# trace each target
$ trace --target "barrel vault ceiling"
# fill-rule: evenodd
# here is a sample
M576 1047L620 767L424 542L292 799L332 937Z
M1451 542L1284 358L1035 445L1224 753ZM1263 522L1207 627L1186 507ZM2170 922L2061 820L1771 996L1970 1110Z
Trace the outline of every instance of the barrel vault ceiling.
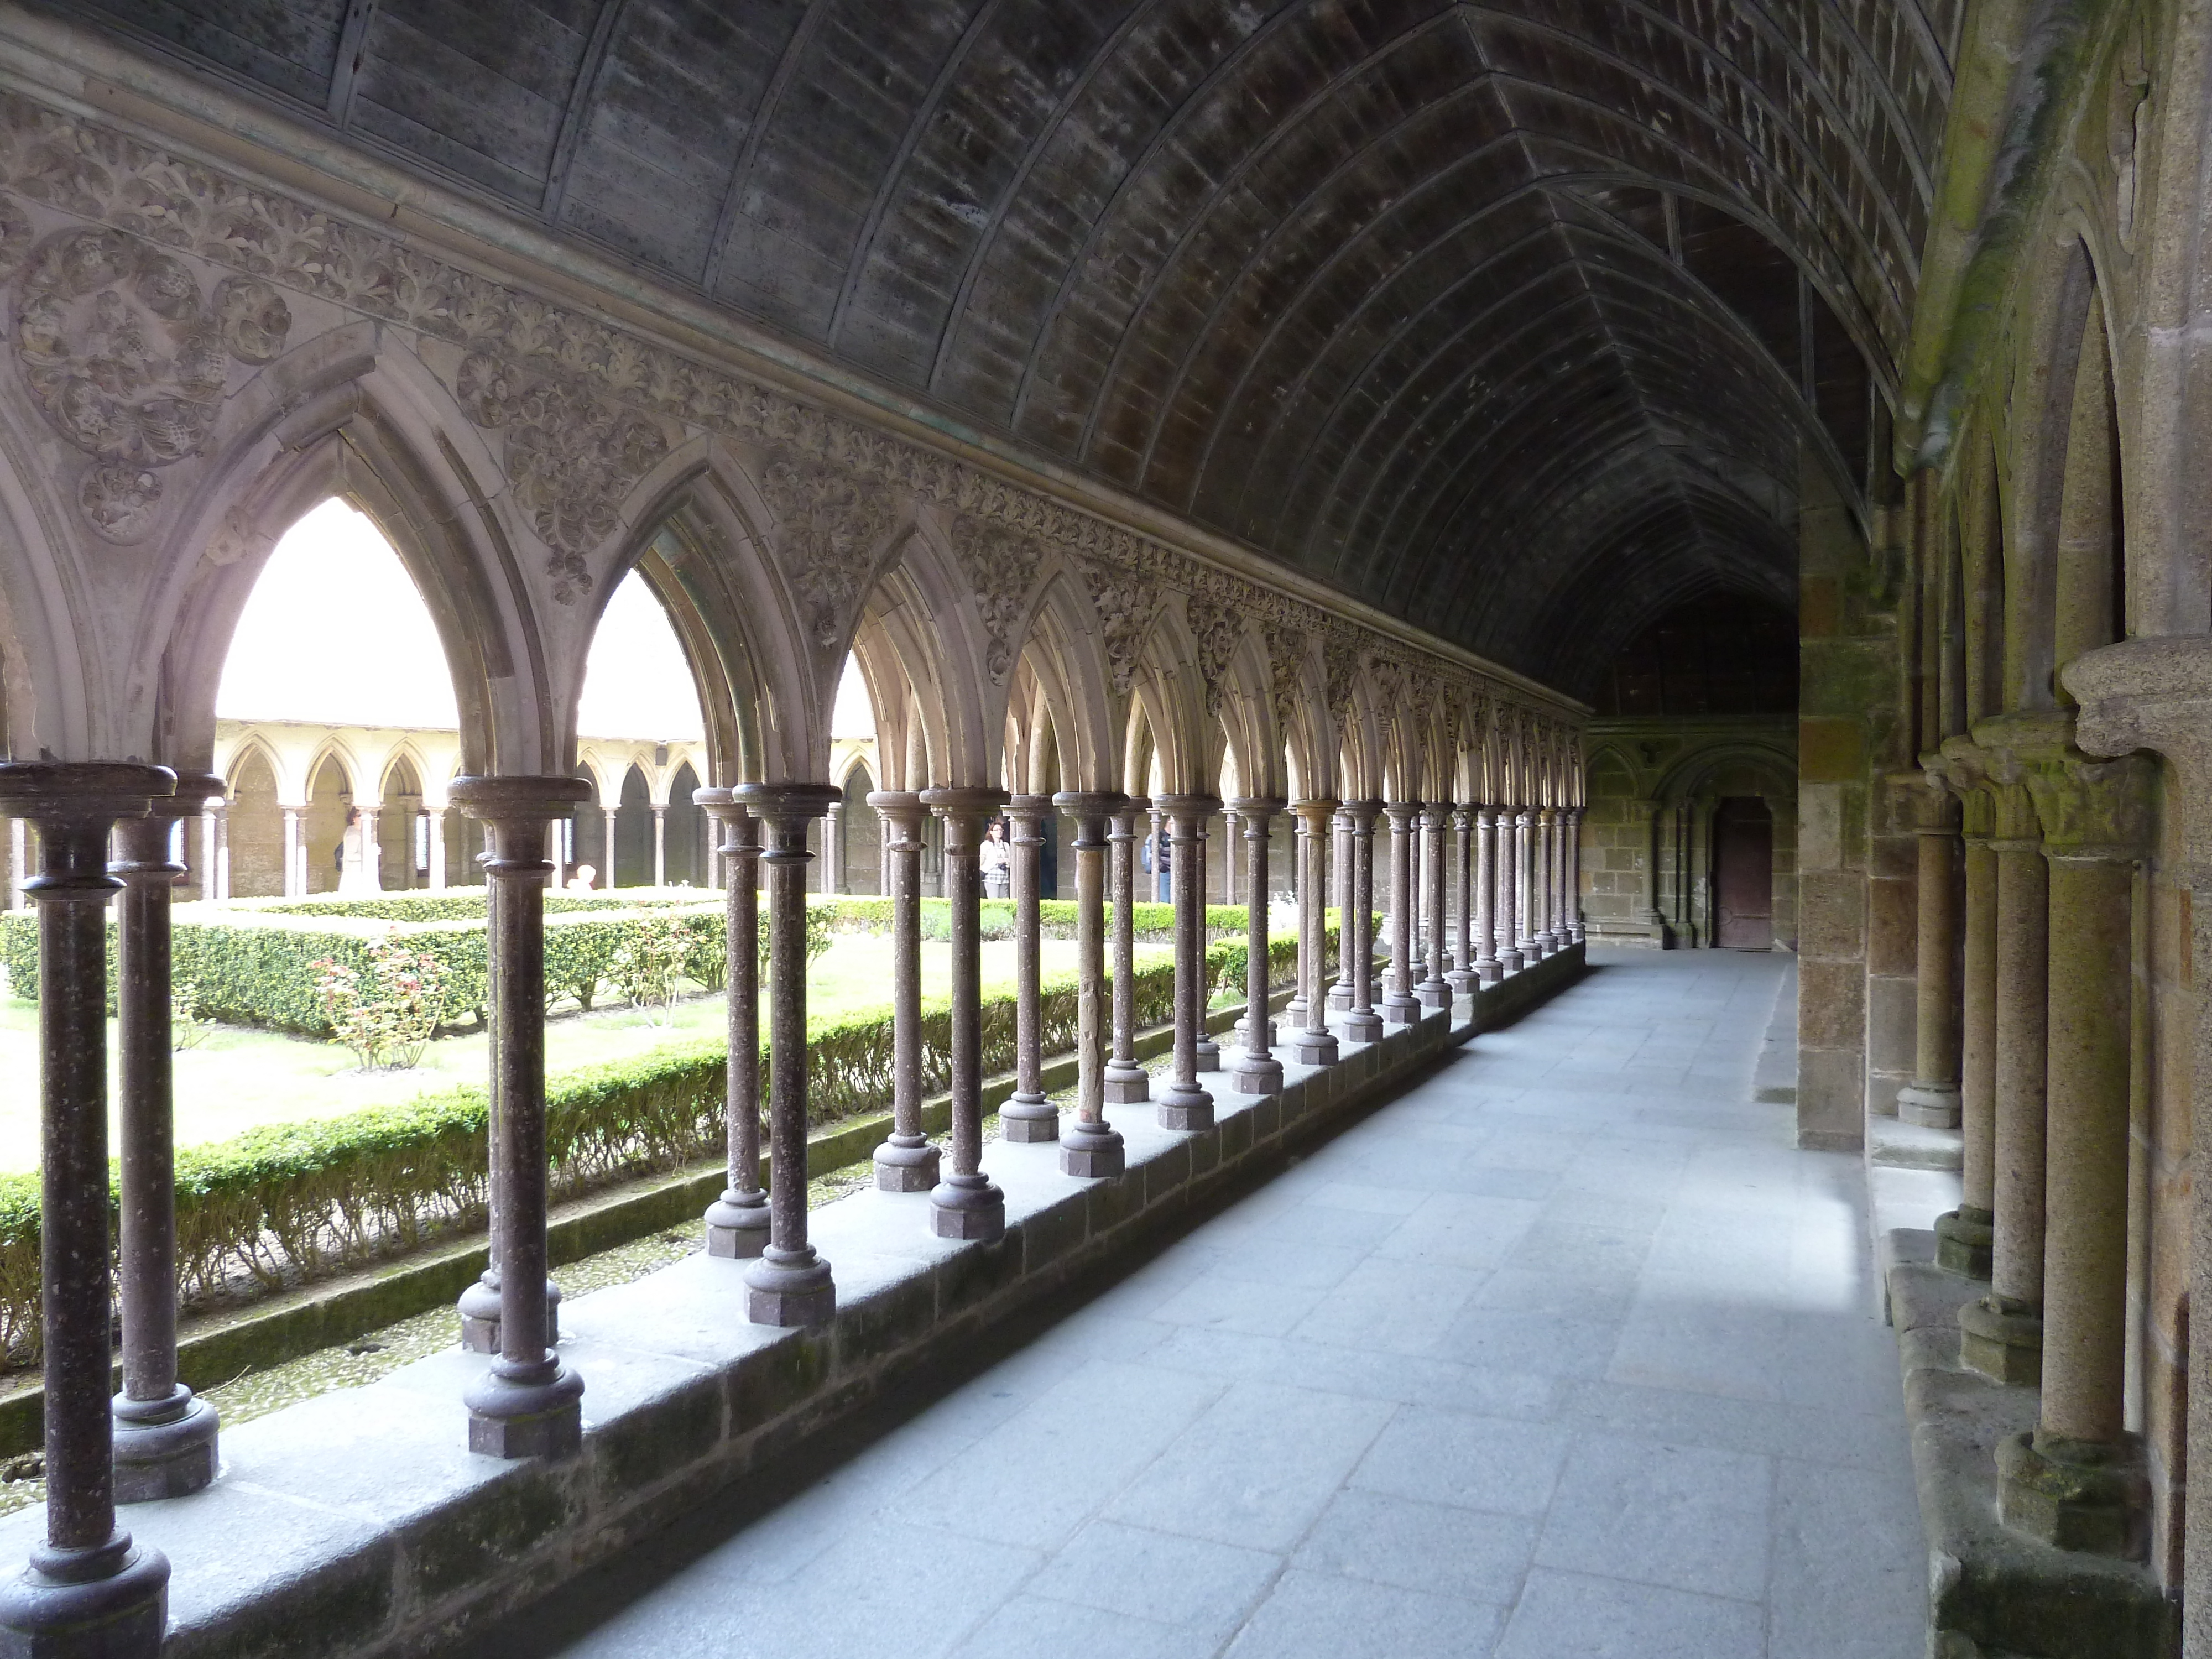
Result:
M62 9L719 303L931 406L1127 489L1475 649L1571 690L1590 686L1618 646L1665 610L1714 590L1792 600L1801 444L1851 498L1863 483L1912 301L1961 0L79 0Z

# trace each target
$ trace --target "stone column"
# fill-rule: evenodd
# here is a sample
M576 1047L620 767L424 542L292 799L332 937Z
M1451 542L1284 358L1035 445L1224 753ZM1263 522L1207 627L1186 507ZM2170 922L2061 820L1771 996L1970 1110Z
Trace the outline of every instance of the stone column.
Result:
M922 1049L921 975L921 863L926 811L919 793L872 792L866 799L881 820L892 908L894 1054L893 1132L874 1153L876 1183L882 1191L927 1192L939 1184L940 1157L926 1136L922 1123Z
M1413 829L1419 810L1417 802L1389 802L1383 807L1390 825L1391 847L1390 963L1381 1012L1386 1024L1408 1024L1419 1018L1420 1005L1414 994L1415 977L1412 940Z
M1166 844L1164 837L1166 817L1155 800L1148 810L1148 831L1152 849L1152 868L1150 873L1147 902L1171 902L1170 883L1164 879L1159 867L1161 850Z
M210 796L204 805L200 820L201 855L197 890L202 902L217 901L222 896L219 883L219 827L222 811L222 780L216 779L216 792Z
M1518 814L1516 908L1521 932L1520 943L1525 963L1532 965L1549 954L1544 933L1542 879L1542 809L1530 808Z
M1429 802L1419 823L1425 850L1422 867L1425 889L1421 907L1425 921L1424 974L1414 992L1421 1006L1426 1009L1448 1008L1453 994L1445 978L1446 887L1445 830L1449 811L1449 803Z
M1538 961L1556 952L1552 868L1556 825L1554 811L1547 806L1534 809L1533 836L1528 852L1529 905L1528 937L1534 945L1529 959Z
M836 1291L830 1266L809 1243L807 1202L806 905L809 828L840 793L826 783L746 783L732 792L734 798L762 826L769 943L769 1237L761 1254L745 1267L748 1317L754 1323L789 1328L824 1323L836 1311Z
M653 816L653 886L658 889L666 886L665 865L665 805L654 805L652 809Z
M944 826L943 882L949 902L951 961L951 1166L932 1193L932 1228L938 1237L980 1241L997 1240L1005 1231L1005 1194L981 1172L981 1045L980 996L980 845L987 822L1008 799L1000 790L978 787L923 791L921 800L940 817Z
M21 910L28 905L27 885L29 879L27 823L21 818L9 819L12 876L9 908Z
M1210 903L1210 874L1207 860L1213 817L1222 811L1218 798L1208 797L1215 805L1195 820L1193 883L1189 902L1195 933L1197 957L1202 975L1211 940L1206 914ZM1195 1060L1200 1072L1218 1072L1222 1067L1222 1051L1206 1021L1206 1007L1212 990L1210 984L1201 984L1198 993L1200 1011L1195 1034ZM1182 887L1176 888L1178 911L1183 904ZM1230 835L1230 844L1233 845L1233 828Z
M1103 1073L1103 1099L1110 1104L1140 1103L1149 1098L1149 1075L1134 1056L1135 1003L1133 911L1138 878L1136 848L1139 836L1138 825L1152 810L1148 799L1132 796L1111 811L1109 838L1113 905L1112 1054Z
M1479 984L1479 969L1473 943L1475 897L1474 850L1475 812L1470 805L1455 805L1451 813L1453 827L1454 933L1451 971L1445 975L1455 998L1472 995Z
M719 830L726 908L726 1173L725 1191L705 1212L707 1254L720 1259L748 1260L761 1255L768 1242L769 1216L767 1195L759 1184L760 1129L757 826L729 788L702 788L693 796Z
M2047 889L2039 823L2015 768L1999 772L1996 833L1990 843L1997 865L1996 1012L1996 1146L1991 1289L1988 1297L1960 1310L1961 1362L2001 1382L2034 1385L2040 1376L2045 1233Z
M1999 1444L1999 1513L2007 1524L2059 1547L2129 1559L2141 1554L2148 1499L2139 1448L2127 1436L2124 1413L2134 871L2149 840L2152 764L2142 757L2098 763L2074 750L2030 764L2027 781L2044 826L2049 887L2046 1211L2040 1411L2036 1428Z
M232 888L228 813L227 806L219 805L211 816L215 828L215 856L213 866L216 884L216 897L227 902L232 896Z
M845 849L843 830L844 805L842 797L830 804L821 837L823 848L821 889L825 895L835 895L846 891Z
M1117 793L1064 792L1054 797L1054 805L1073 818L1075 830L1078 979L1078 1083L1076 1117L1061 1139L1060 1164L1062 1173L1084 1179L1121 1176L1126 1168L1123 1139L1106 1120L1104 910L1109 820L1126 812L1127 799Z
M1346 802L1343 811L1349 823L1352 870L1350 908L1346 915L1351 941L1346 949L1352 978L1352 1002L1340 1025L1346 1040L1367 1043L1381 1039L1384 1023L1373 1006L1374 966L1373 857L1375 822L1384 809L1382 801Z
M1476 850L1474 879L1474 975L1477 985L1495 984L1503 972L1498 949L1498 918L1497 900L1498 860L1497 816L1491 806L1481 804L1475 808Z
M604 867L600 872L600 887L611 890L616 884L618 808L602 807L604 834L603 842Z
M1270 1012L1269 924L1267 897L1272 817L1285 807L1282 799L1243 797L1231 804L1243 825L1246 846L1247 933L1246 1014L1243 1024L1244 1043L1242 1052L1232 1056L1228 1066L1237 1092L1254 1095L1279 1092L1285 1084L1282 1065L1272 1054L1273 1024Z
M1300 1064L1324 1066L1336 1063L1340 1056L1338 1040L1326 1024L1328 1003L1325 897L1332 827L1340 815L1336 801L1311 799L1295 803L1291 809L1297 817L1297 844L1303 866L1298 886L1301 936L1300 970L1304 1005L1303 1021L1292 1026L1292 1055ZM1349 959L1349 907L1340 909L1340 956Z
M303 842L304 809L284 805L281 810L283 814L284 859L283 895L287 897L302 896L306 891L305 850Z
M569 861L562 832L568 826L567 821L556 819L549 821L547 827L548 860L551 866L549 885L551 891L559 891L564 884ZM371 872L380 874L380 847L373 844L373 838L366 831L366 826L376 823L380 809L374 816L368 809L364 809L365 843Z
M1578 805L1566 811L1566 871L1565 885L1570 943L1586 942L1586 927L1581 906L1580 861L1581 854L1580 829L1585 809Z
M1340 1012L1348 1011L1353 1005L1355 961L1352 947L1356 858L1352 849L1352 820L1348 811L1340 806L1331 820L1332 856L1335 902L1340 916L1339 974L1327 994L1328 1010Z
M1514 807L1505 806L1498 810L1497 924L1498 947L1497 953L1501 975L1521 971L1527 961L1520 945L1522 917L1522 864L1524 833L1522 815Z
M1962 791L1964 896L1960 1039L1961 1201L1958 1209L1938 1218L1936 1226L1938 1265L1972 1278L1988 1279L1991 1270L1996 1143L1997 859L1990 844L1993 815L1990 799L1954 761L1948 763L1954 787Z
M116 1524L111 1377L110 1230L107 1145L106 906L120 884L104 866L109 834L117 822L145 815L150 800L171 798L176 779L167 769L130 763L0 763L0 810L37 826L40 871L26 885L39 914L41 1265L45 1468L47 1487L46 1536L21 1576L0 1586L0 1650L27 1656L85 1656L87 1659L155 1659L163 1642L169 1565L158 1551L137 1548Z
M1183 1131L1209 1128L1213 1126L1213 1100L1210 1092L1199 1085L1200 1053L1208 998L1204 931L1204 824L1222 805L1218 799L1209 795L1176 794L1157 798L1156 804L1167 815L1171 839L1170 861L1175 896L1175 988L1174 1080L1159 1098L1157 1117L1162 1127Z
M1956 1128L1960 1121L1960 1021L1957 879L1959 837L1957 801L1938 777L1931 779L1917 803L1916 1071L1913 1082L1898 1093L1898 1113L1906 1121L1939 1128Z
M115 1495L120 1504L184 1496L209 1486L216 1473L217 1413L178 1380L170 913L175 878L185 872L168 859L173 824L196 813L222 781L210 775L181 775L175 799L155 801L148 817L123 819L115 829L118 860L108 867L123 883L118 911L118 1027L120 1149L119 1257L123 1388L113 1401Z
M458 778L450 789L455 804L485 824L491 1078L490 1134L494 1191L492 1260L499 1276L498 1357L465 1392L471 1452L506 1459L563 1456L580 1447L582 1380L556 1355L547 1289L547 1162L544 1094L544 897L550 866L545 857L547 823L552 812L587 797L586 786L570 777L492 776Z
M1018 793L1009 799L1006 810L1011 830L1009 865L1013 902L1017 988L1016 1089L1000 1109L1001 1137L1012 1143L1054 1141L1059 1136L1059 1113L1042 1091L1040 939L1040 879L1043 823L1052 806L1050 796Z

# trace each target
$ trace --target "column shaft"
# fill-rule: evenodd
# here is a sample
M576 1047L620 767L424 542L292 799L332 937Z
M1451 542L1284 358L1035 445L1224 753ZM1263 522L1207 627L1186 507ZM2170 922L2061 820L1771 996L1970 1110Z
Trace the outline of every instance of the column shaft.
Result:
M1923 821L1917 830L1916 1074L1913 1082L1898 1095L1899 1115L1904 1121L1946 1129L1960 1125L1960 994L1957 890L1958 837L1954 799L1937 784L1922 805Z
M1500 978L1502 970L1498 951L1498 830L1496 814L1488 805L1475 808L1476 851L1474 881L1474 975L1479 985L1494 984Z
M1452 809L1452 874L1454 882L1452 969L1445 976L1455 997L1470 996L1480 981L1473 944L1474 892L1474 813L1471 807L1458 805Z
M1425 946L1422 976L1416 990L1417 1000L1425 1009L1447 1008L1452 994L1445 979L1446 869L1444 835L1449 812L1448 804L1429 803L1419 821L1424 851L1422 867L1425 890L1421 904Z
M760 1185L760 1067L758 952L758 826L728 789L702 789L695 796L720 829L726 912L725 974L726 1033L726 1176L725 1191L705 1212L708 1255L721 1259L748 1260L761 1255L768 1242L769 1221L767 1195Z
M936 1236L972 1240L996 1240L1005 1231L1005 1194L981 1172L981 1046L980 993L980 907L982 888L978 854L986 821L1007 799L1002 791L972 787L926 790L921 801L939 815L944 826L943 882L949 903L951 962L951 1164L932 1194L932 1224Z
M1352 1000L1341 1025L1346 1039L1364 1043L1377 1041L1382 1034L1382 1020L1373 1006L1374 967L1374 921L1373 908L1375 820L1384 808L1379 801L1349 802L1344 809L1348 820L1352 868L1350 908L1346 920L1351 939L1348 954L1352 980Z
M1966 836L1960 1037L1960 1126L1963 1133L1961 1197L1959 1210L1937 1219L1938 1259L1941 1265L1976 1278L1989 1279L1993 1235L1996 1138L1997 859L1984 834Z
M921 866L924 810L920 795L911 792L875 792L867 796L881 821L892 913L894 1053L892 1133L873 1154L878 1187L891 1192L926 1192L939 1184L940 1160L938 1150L928 1142L922 1127L922 1048L921 976Z
M1328 1010L1342 1012L1352 1007L1355 955L1352 948L1356 859L1352 850L1351 821L1348 812L1340 806L1330 821L1334 900L1340 915L1339 971L1326 996Z
M1267 893L1272 817L1285 807L1281 800L1245 797L1231 804L1243 826L1246 845L1247 938L1245 1040L1242 1053L1231 1058L1229 1067L1238 1093L1263 1094L1279 1091L1284 1083L1283 1067L1272 1054L1273 1022L1270 1012L1269 929Z
M1175 894L1175 995L1174 1079L1158 1103L1158 1118L1162 1127L1194 1131L1213 1127L1213 1100L1210 1092L1199 1085L1200 1054L1208 998L1204 911L1204 827L1206 819L1219 810L1220 801L1210 796L1172 795L1158 799L1170 825L1170 866Z
M808 1077L806 999L806 913L809 829L840 793L827 784L787 783L741 785L732 794L763 826L769 949L769 1240L745 1270L749 1319L755 1323L787 1327L821 1324L836 1311L836 1290L830 1266L808 1242L807 1181Z
M1012 833L1009 863L1014 905L1017 992L1016 1089L1000 1110L1001 1137L1012 1143L1036 1143L1058 1139L1059 1114L1042 1092L1040 923L1041 849L1043 842L1042 826L1052 804L1048 796L1020 793L1011 798L1006 809Z
M1322 799L1297 802L1297 847L1303 864L1299 885L1301 941L1300 971L1304 986L1305 1007L1291 1038L1293 1057L1301 1064L1326 1066L1340 1059L1338 1039L1328 1030L1328 985L1326 904L1333 826L1340 813L1336 802ZM1340 955L1349 957L1344 941L1350 921L1348 907L1340 911Z
M1112 1054L1103 1077L1104 1099L1110 1103L1138 1103L1149 1098L1149 1076L1134 1055L1135 999L1133 945L1133 914L1138 874L1136 852L1139 823L1150 811L1150 802L1143 798L1132 798L1111 814L1109 836L1112 890Z
M1078 1082L1076 1114L1062 1139L1059 1162L1063 1173L1077 1177L1109 1177L1125 1172L1123 1139L1106 1121L1106 984L1104 934L1109 817L1126 811L1126 799L1115 793L1068 792L1055 796L1054 805L1073 817L1075 828L1078 987Z
M1521 946L1522 929L1522 851L1525 831L1523 817L1513 807L1500 808L1497 818L1498 849L1497 921L1499 945L1497 954L1502 975L1518 972L1528 960Z
M1418 1018L1420 1005L1414 994L1416 983L1413 950L1413 864L1416 853L1413 824L1419 811L1416 803L1390 802L1384 806L1390 827L1390 963L1381 1013L1387 1024L1407 1024Z

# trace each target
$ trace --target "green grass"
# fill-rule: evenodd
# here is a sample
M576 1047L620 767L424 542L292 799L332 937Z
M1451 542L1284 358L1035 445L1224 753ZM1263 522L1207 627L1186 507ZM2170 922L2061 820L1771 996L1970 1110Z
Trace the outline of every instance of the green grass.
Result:
M331 1042L240 1027L217 1027L198 1047L174 1054L178 1144L185 1146L221 1142L260 1125L331 1117L373 1106L400 1103L488 1076L488 1042L483 1034L450 1037L434 1043L415 1070L363 1073L349 1051ZM675 1041L719 1033L725 1028L725 1004L720 994L685 998L661 1021L628 1006L557 1014L548 1022L547 1067L550 1073L641 1055ZM890 940L880 936L840 934L809 975L809 1012L822 1014L888 1006L890 995ZM0 1092L0 1171L29 1171L39 1163L36 1091L22 1086ZM37 1010L31 1003L0 997L0 1069L21 1079L37 1075ZM982 945L984 988L1012 988L1015 946L1008 940ZM927 941L921 948L924 995L950 990L950 946ZM1044 973L1073 971L1073 942L1045 940L1041 946ZM1165 946L1139 946L1140 958L1164 956ZM111 1101L114 1045L110 1021Z

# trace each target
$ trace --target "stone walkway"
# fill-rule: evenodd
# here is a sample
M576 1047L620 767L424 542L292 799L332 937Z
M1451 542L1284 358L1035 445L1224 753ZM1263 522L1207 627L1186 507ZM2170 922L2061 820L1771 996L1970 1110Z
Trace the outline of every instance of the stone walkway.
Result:
M1723 953L1615 953L1579 986L1511 1030L1480 1038L1414 1089L777 1510L665 1575L642 1560L593 1577L516 1623L489 1651L592 1659L710 1652L732 1659L861 1656L1080 1659L1912 1659L1923 1651L1924 1564L1892 1340L1877 1316L1858 1158L1794 1151L1790 1107L1753 1103L1753 1070L1788 960Z

